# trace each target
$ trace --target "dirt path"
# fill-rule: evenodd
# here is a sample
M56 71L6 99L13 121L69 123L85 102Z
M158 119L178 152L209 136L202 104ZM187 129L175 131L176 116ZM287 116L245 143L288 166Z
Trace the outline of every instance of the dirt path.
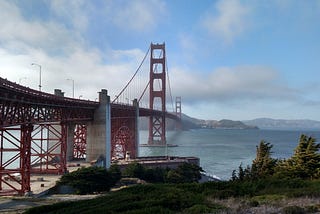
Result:
M22 197L0 197L0 213L13 213L22 213L26 210L32 207L45 205L52 204L63 201L71 201L82 200L91 199L96 197L99 195L50 195L42 198Z

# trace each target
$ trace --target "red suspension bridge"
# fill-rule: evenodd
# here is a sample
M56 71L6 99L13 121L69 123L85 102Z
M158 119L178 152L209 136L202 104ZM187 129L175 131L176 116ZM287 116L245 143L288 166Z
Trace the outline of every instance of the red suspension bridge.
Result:
M110 166L112 160L123 159L127 153L133 158L138 157L138 125L139 117L149 117L149 132L148 145L166 145L166 117L180 122L181 116L181 98L177 97L175 111L168 112L166 106L167 87L172 99L165 53L165 44L151 44L151 45L138 69L124 88L112 102L106 89L102 89L99 93L99 98L98 102L64 97L61 90L56 89L54 94L46 93L28 88L1 78L0 81L0 195L23 194L30 191L30 177L31 173L62 174L67 171L67 161L75 159L84 159L88 162L103 158L106 167ZM148 54L150 55L149 81L139 96L139 99L135 98L131 105L128 101L130 88ZM149 88L149 107L139 107L142 100Z

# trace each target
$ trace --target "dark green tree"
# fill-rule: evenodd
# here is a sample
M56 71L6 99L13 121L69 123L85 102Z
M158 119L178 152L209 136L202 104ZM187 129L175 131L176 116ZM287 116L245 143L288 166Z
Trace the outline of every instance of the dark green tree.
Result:
M306 179L310 179L319 178L320 176L319 172L320 168L320 156L319 152L320 144L316 143L316 139L312 137L302 134L300 138L299 143L295 150L294 154L291 158L287 160L282 162L281 169L282 173L289 177L296 177Z
M238 169L238 174L236 170L233 171L231 179L234 181L253 180L255 180L269 177L273 175L275 171L275 167L277 166L277 159L273 159L271 156L272 153L271 150L273 146L269 143L265 142L267 141L262 140L258 146L256 148L256 158L252 161L252 165L250 167L249 165L245 168L243 168L242 163L240 165Z
M272 152L271 151L273 145L270 144L263 140L258 144L260 145L256 147L256 158L253 160L250 175L251 178L254 179L264 178L272 176L274 173L275 167L277 163L277 160L271 157Z
M124 171L123 172L123 176L128 177L130 177L144 179L145 175L146 168L141 164L137 162L133 162L133 163L128 164Z
M108 172L105 168L101 167L86 167L88 168L82 167L84 168L79 168L79 169L70 173L63 175L57 183L59 185L67 185L73 187L78 194L90 194L96 192L100 192L109 191L111 187L115 185L115 183L119 180L119 176L115 176Z
M194 164L186 163L182 163L184 164L179 165L177 169L173 169L168 172L167 176L166 181L170 183L186 183L199 182L197 181L201 179L201 172L203 172L203 170L201 167Z
M122 177L121 173L120 168L118 165L114 164L112 165L111 165L109 169L108 170L108 171L110 175L110 184L113 185L117 183L121 178Z

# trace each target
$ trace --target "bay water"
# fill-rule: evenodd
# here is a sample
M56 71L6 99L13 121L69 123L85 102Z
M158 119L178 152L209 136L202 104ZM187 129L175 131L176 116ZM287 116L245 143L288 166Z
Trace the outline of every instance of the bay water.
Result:
M218 177L223 180L229 180L233 170L237 169L241 163L244 167L251 164L256 155L256 146L260 143L261 139L273 144L272 153L273 158L285 159L292 156L297 145L301 134L304 134L320 139L320 131L301 131L271 130L260 130L256 129L248 130L222 129L196 129L194 130L182 131L176 132L172 131L167 133L167 143L177 145L177 147L139 147L139 156L192 156L200 158L200 165L206 172L208 174ZM148 131L139 131L140 144L145 144L148 139Z
M297 145L301 134L305 134L314 137L320 141L320 131L298 131L251 129L253 130L219 129L193 129L195 130L181 131L171 131L167 132L167 143L177 145L176 147L139 147L139 156L192 156L200 158L200 165L206 172L208 174L216 176L223 180L229 180L233 170L237 169L241 163L244 167L251 164L256 155L256 147L262 139L273 145L272 152L273 152L272 156L275 158L284 159L292 156ZM148 137L148 131L140 131L139 133L140 143L143 144L147 143ZM7 152L3 154L3 161L18 154L18 153ZM19 166L18 159L11 164L12 168Z

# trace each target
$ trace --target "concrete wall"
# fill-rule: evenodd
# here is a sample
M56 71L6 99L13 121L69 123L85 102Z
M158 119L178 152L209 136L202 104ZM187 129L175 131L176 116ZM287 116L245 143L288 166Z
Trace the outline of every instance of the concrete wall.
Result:
M74 144L74 136L75 124L73 123L69 123L67 126L67 151L66 155L67 161L69 161L73 160L74 156L73 158Z
M99 93L99 99L100 105L95 111L94 116L94 120L88 124L87 129L87 139L86 160L90 162L100 159L98 158L103 156L106 160L106 165L107 169L110 165L111 159L111 141L110 116L111 118L110 111L110 98L107 93L107 90L102 89Z

